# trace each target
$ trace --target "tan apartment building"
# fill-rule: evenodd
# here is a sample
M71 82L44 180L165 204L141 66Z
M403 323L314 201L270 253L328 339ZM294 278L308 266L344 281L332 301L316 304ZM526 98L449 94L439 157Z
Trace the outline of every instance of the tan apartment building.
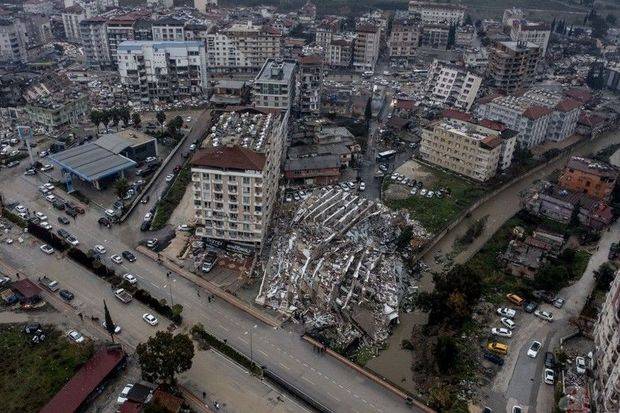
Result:
M392 58L413 58L420 42L421 32L421 25L417 19L407 18L396 20L393 23L391 32L388 41L389 56Z
M507 41L505 42L497 42L491 49L489 56L488 74L493 84L496 88L509 93L513 92L521 88L525 88L531 85L535 78L536 67L542 56L542 50L538 45L528 42L523 42Z
M274 114L247 109L242 111L222 113L204 144L191 161L192 180L194 192L194 207L196 223L196 235L207 238L249 245L259 245L263 240L268 228L277 194L281 163L285 146L289 112Z
M354 70L358 72L370 71L374 72L375 67L378 59L379 53L381 32L379 28L373 24L367 22L363 22L357 25L356 32L357 36L355 40L354 48L353 63Z

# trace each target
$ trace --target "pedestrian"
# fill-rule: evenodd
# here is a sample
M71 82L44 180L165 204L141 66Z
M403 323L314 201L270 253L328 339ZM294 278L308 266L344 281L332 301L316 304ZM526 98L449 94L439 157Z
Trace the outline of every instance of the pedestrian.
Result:
M200 297L200 293L198 289L197 292L197 296Z
M203 401L206 397L206 393L204 390L202 393Z
M17 279L20 279L20 275L19 272L16 272L16 275Z

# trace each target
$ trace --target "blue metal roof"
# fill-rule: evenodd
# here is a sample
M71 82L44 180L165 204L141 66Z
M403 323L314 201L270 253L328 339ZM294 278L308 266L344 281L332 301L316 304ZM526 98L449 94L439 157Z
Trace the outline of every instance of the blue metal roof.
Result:
M114 153L91 142L60 152L48 155L50 160L65 169L85 180L91 182L117 173L137 165L134 161L121 155Z

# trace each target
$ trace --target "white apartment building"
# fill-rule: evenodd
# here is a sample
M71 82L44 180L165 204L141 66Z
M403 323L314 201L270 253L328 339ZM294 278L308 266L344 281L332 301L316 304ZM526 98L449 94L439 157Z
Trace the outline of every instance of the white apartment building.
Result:
M331 40L324 57L326 64L333 67L350 67L352 63L353 51L353 40L344 38L336 38Z
M147 41L125 41L118 46L118 68L122 83L126 86L130 96L146 103L156 100L171 101L188 96L202 96L207 86L207 74L206 55L204 43L199 41L169 41L165 42Z
M525 15L522 9L519 9L514 7L510 9L505 9L503 13L502 24L505 27L512 27L513 21L518 20L524 19Z
M353 64L354 71L361 72L369 71L374 72L376 64L378 59L380 47L381 33L380 29L371 23L363 22L357 25L356 32L357 36L354 43Z
M112 61L108 47L107 28L107 23L105 18L97 17L85 19L80 22L80 35L85 58L86 67L98 69L105 69L112 66Z
M333 32L331 27L327 25L319 25L316 30L315 35L315 43L324 49L328 49L327 48L331 42L333 36Z
M277 194L281 162L287 139L288 120L289 112L266 114L252 109L239 112L227 112L222 114L204 144L191 161L192 180L194 192L194 207L196 222L196 235L206 238L249 245L257 245L261 244L267 232Z
M207 60L210 68L216 69L244 68L248 70L260 68L268 58L281 58L282 34L268 27L255 26L250 22L243 24L234 24L227 28L207 35Z
M460 26L456 29L455 38L455 45L463 47L468 47L472 46L474 39L476 35L474 26L469 25L467 26Z
M297 63L292 60L284 60L268 59L264 64L259 73L254 79L253 92L253 104L255 108L264 110L275 111L288 111L291 107L295 98L295 92L297 69Z
M581 104L577 101L567 97L560 93L549 91L542 89L533 88L528 90L522 95L522 99L526 100L534 104L539 104L552 110L551 116L549 122L546 136L547 140L557 142L565 139L575 133L581 110Z
M538 45L542 50L542 55L545 56L551 33L550 28L546 23L535 23L520 19L514 19L510 28L511 41L522 42L529 42Z
M441 167L482 182L486 181L496 175L500 169L504 169L510 165L514 148L515 132L507 130L503 133L477 124L449 119L443 119L422 130L422 139L420 145L420 154L423 159Z
M463 56L463 61L467 68L474 70L478 72L483 72L488 64L488 52L486 48L479 49L475 48L469 48L464 51Z
M25 26L18 20L0 19L0 61L23 62L27 61L26 37L25 30Z
M147 5L156 7L171 8L175 5L173 0L147 0Z
M593 400L598 412L620 412L620 277L617 272L608 292L594 328L594 344L595 348L594 357L595 363L593 393Z
M73 43L81 42L80 26L80 22L87 18L86 13L84 9L77 5L73 6L65 9L65 10L62 14L62 18L65 35L68 42L75 42Z
M409 3L409 11L420 15L423 22L428 23L444 23L461 25L463 23L465 12L465 8L458 5L446 3L439 3L428 1L411 0Z
M186 40L184 27L186 22L170 17L165 18L153 22L152 27L152 39L155 41L181 41Z
M426 96L433 102L441 106L446 105L469 111L478 93L482 82L482 78L468 71L461 67L435 59L430 66L426 84Z

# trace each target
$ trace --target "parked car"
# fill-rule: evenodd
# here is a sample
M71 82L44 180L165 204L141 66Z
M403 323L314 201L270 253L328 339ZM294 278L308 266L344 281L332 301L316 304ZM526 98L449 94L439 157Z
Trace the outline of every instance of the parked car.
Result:
M54 253L54 248L47 244L42 244L40 248L43 252L49 255Z
M36 170L32 168L28 169L24 172L24 175L29 176L31 176L36 174Z
M525 312L530 313L534 312L538 306L538 304L532 301L526 301L524 305L523 306Z
M140 202L142 204L147 204L149 201L151 196L147 195L143 197Z
M124 280L133 285L134 284L136 284L138 280L137 279L134 275L130 273L127 273L122 276L122 277Z
M167 174L165 178L165 182L169 183L170 182L174 179L174 174Z
M544 370L543 377L545 383L548 384L553 385L555 381L555 375L554 370L553 370L549 368L545 368Z
M64 224L62 225L67 225L71 222L67 218L63 216L59 216L57 219L59 223Z
M122 264L122 259L119 255L115 254L110 257L111 261L117 264Z
M508 347L506 344L498 342L491 342L487 344L487 350L488 350L496 354L505 355L508 353Z
M43 331L41 329L41 324L39 323L29 323L31 324L27 324L24 330L25 333L28 334L33 334L39 331Z
M65 208L65 213L70 216L75 218L78 214L78 213L75 209L71 208Z
M521 306L525 301L526 300L516 294L510 293L506 295L506 298L513 303L519 306Z
M144 321L151 325L152 326L156 326L158 323L158 319L153 315L149 313L145 313L142 317Z
M46 196L45 197L45 198L48 202L53 203L56 199L56 197L54 195L50 194Z
M53 191L55 188L55 186L53 184L49 183L44 183L43 186L44 187L49 191Z
M49 164L45 164L40 167L40 171L45 172L53 169L53 165Z
M500 366L502 366L504 363L504 359L499 356L490 352L485 351L483 355L484 358Z
M187 224L183 224L178 226L177 225L177 230L180 231L187 232L191 231L192 228L188 225Z
M542 344L541 343L537 341L533 341L530 345L527 352L527 355L532 358L536 358L539 351L542 346Z
M551 322L553 321L553 317L552 313L546 311L540 310L536 310L534 313L534 315L546 321Z
M548 351L548 352L545 353L545 357L544 362L545 367L552 369L555 368L555 358L553 353Z
M71 292L65 289L63 289L59 291L59 293L60 297L64 299L66 301L70 301L74 299L74 294Z
M516 315L516 311L510 308L498 308L497 310L497 314L503 317L509 318L513 319Z
M50 224L46 221L44 221L39 224L41 227L47 230L51 230L53 228L51 224Z
M144 217L143 220L144 221L150 221L152 219L153 215L151 212L147 212Z
M158 245L158 239L156 238L151 238L153 239L148 239L146 242L146 246L149 248L153 249L154 248Z
M66 239L67 242L73 246L75 246L79 245L79 241L75 236L71 235L69 235Z
M118 404L122 404L129 399L126 398L129 392L133 387L133 384L127 384L123 389L117 399L116 403Z
M516 327L516 323L511 319L506 317L502 317L500 320L503 325L508 328L512 330L513 329Z
M61 202L63 201L59 199L55 199L52 203L53 207L56 209L60 210L64 210L65 208L64 202Z
M136 257L135 256L131 251L126 250L122 252L122 257L126 259L128 262L132 262L132 263L136 261Z
M101 225L103 225L109 228L111 227L111 223L110 220L105 217L102 217L98 219L98 223Z
M114 327L114 334L119 334L121 331L121 327L115 324ZM107 330L107 325L105 321L102 322L102 327Z
M559 309L562 308L565 302L565 300L564 298L556 297L553 302L553 306Z
M68 337L73 341L77 343L81 343L85 341L85 339L83 335L79 332L75 330L70 330L67 334Z
M105 247L102 245L98 244L94 246L93 250L98 254L105 254L107 251Z
M497 336L509 338L512 336L512 331L506 328L492 328L491 331L492 334Z
M585 358L580 356L579 356L575 358L576 373L577 372L578 374L582 374L586 373L586 365Z

